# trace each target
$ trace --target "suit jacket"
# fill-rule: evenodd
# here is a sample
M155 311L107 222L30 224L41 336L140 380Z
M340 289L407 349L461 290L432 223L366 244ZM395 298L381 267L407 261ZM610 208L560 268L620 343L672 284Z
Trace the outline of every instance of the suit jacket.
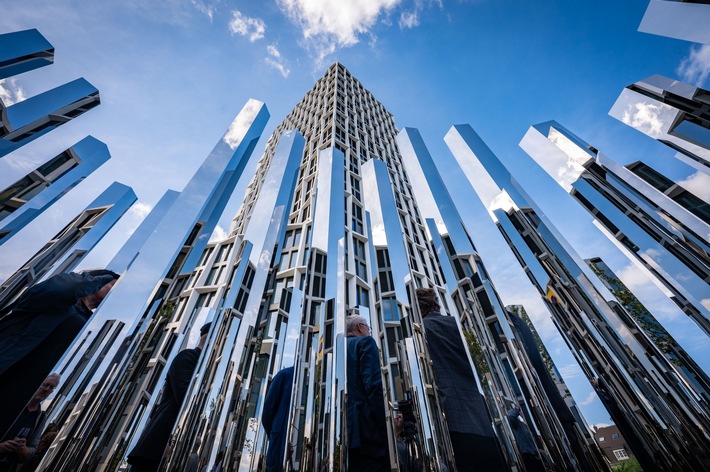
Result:
M82 317L85 322L92 313L78 299L97 292L115 277L108 275L93 276L87 273L64 273L52 277L43 282L32 287L21 296L11 313L0 320L0 374L19 361L42 342L56 327L72 316Z
M262 421L265 431L268 437L272 432L278 433L286 430L287 426L289 413L294 371L294 367L288 367L278 372L274 377L267 393L262 414Z
M178 415L181 406L198 362L201 350L197 348L192 349L186 349L177 354L170 366L160 402L155 408L136 445L128 455L129 463L134 458L153 459L159 461L162 457Z
M115 277L108 275L95 276L87 273L67 273L54 276L28 289L20 298L13 308L12 312L0 319L0 384L4 387L0 392L0 435L4 434L78 334L92 313L79 299L94 293Z
M437 388L439 392L449 431L453 432L475 434L488 437L495 437L487 407L482 395L478 390L474 372L468 360L463 342L455 318L448 316L444 316L439 313L429 313L423 320L425 331L425 337L433 363L433 370Z
M381 375L379 350L374 339L369 336L354 337L348 335L347 340L347 431L348 449L358 449L364 454L377 457L388 455L388 450L383 389Z

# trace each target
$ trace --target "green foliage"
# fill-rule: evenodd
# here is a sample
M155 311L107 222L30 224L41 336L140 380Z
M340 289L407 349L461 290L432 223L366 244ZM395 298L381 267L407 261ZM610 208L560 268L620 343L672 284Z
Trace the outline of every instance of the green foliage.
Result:
M535 329L531 321L522 305L520 311L517 306L511 306L510 309L522 319L527 324L531 331L546 368L553 379L557 378L554 367L554 363L548 351L539 335Z
M642 472L642 469L638 461L633 457L630 458L619 463L612 468L613 472Z
M479 380L484 384L486 380L485 375L490 371L482 349L475 333L472 328L464 331L464 334L471 356L479 375Z
M619 303L624 307L631 316L651 339L654 344L665 354L670 354L673 341L672 337L635 296L619 279L609 276L597 267L594 263L589 263L590 267L597 276L602 280L606 282L610 290ZM671 358L669 360L677 365L682 365L677 359Z

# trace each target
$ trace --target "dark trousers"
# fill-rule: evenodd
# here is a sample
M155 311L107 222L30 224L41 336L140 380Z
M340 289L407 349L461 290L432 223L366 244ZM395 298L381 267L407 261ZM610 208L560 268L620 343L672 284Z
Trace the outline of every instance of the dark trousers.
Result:
M525 465L526 472L545 472L545 468L540 457L534 454L529 454L523 453L522 456L524 465Z
M364 454L358 449L348 449L348 463L347 472L390 472L391 468L389 461L389 456L374 457Z
M467 433L450 432L450 436L455 457L456 466L459 472L507 472L508 468L500 454L497 442L494 437L490 437Z
M160 459L157 460L153 459L133 457L128 459L128 461L131 467L129 472L154 472L158 471L160 464Z
M266 472L283 472L285 441L285 433L272 431L269 437L269 441L266 459Z

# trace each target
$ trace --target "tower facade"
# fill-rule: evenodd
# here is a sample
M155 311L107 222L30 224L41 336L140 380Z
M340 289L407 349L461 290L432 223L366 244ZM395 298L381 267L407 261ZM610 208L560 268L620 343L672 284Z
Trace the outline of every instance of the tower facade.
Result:
M417 455L429 464L450 463L451 455L439 406L429 366L417 353L426 352L416 308L412 306L414 289L423 285L442 288L441 277L395 141L396 131L393 116L340 64L333 65L275 130L268 141L240 211L234 217L227 240L209 246L192 279L192 286L177 298L177 313L213 309L226 342L216 341L234 363L207 368L203 376L211 379L213 396L226 391L232 396L224 399L200 428L184 432L201 438L214 459L219 452L248 471L257 468L267 446L260 424L261 400L271 377L284 367L296 367L288 439L294 446L293 463L300 470L344 470L348 459L345 453L345 316L358 313L368 318L382 355L381 362L386 400L392 404L409 397L417 404L421 438ZM275 161L291 129L303 135L302 151L292 175L278 177L293 184L290 199L275 206L273 202L265 205ZM283 234L262 228L269 213L273 224L277 208L284 216ZM265 266L252 256L263 253L264 239L273 247ZM184 461L191 446L188 439L170 461ZM184 418L194 417L199 404L185 405ZM391 454L394 460L394 430L389 422ZM221 431L209 438L211 427Z

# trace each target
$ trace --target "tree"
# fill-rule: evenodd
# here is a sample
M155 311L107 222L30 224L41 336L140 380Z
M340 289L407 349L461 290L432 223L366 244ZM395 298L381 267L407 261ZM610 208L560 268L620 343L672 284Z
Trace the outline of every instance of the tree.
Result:
M642 468L636 458L632 457L631 458L623 461L619 463L612 468L613 472L642 472Z

